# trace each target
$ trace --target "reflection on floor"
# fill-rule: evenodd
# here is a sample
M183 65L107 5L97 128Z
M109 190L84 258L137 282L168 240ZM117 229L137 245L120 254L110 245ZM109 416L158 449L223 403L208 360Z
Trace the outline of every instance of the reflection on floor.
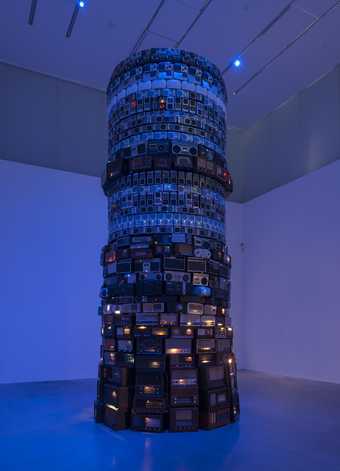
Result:
M92 419L92 402L95 395L96 384L94 380L68 381L37 383L26 383L0 386L0 471L14 470L55 471L73 470L176 471L204 470L209 471L225 470L232 471L340 471L340 385L278 377L241 370L239 377L241 400L241 423L212 431L154 434L129 431L114 432L101 425L95 424Z

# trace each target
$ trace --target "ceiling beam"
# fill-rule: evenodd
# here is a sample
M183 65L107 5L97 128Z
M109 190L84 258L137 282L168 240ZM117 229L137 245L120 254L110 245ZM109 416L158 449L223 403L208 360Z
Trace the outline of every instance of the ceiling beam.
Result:
M38 0L31 0L31 4L29 14L28 20L28 24L32 26L33 25L36 12Z

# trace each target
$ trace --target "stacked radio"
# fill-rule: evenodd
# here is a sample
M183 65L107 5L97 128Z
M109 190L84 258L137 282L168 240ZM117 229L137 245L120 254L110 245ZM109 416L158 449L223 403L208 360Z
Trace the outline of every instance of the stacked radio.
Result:
M232 182L224 154L226 93L223 80L218 69L203 57L177 49L150 49L134 54L116 67L108 87L109 157L101 184L108 200L109 237L101 253L104 280L100 293L101 303L98 311L102 326L102 339L95 419L114 429L130 428L143 431L193 431L199 428L211 429L236 421L239 414L236 362L232 352L233 334L230 315L230 281L231 259L225 241L225 199L232 191Z

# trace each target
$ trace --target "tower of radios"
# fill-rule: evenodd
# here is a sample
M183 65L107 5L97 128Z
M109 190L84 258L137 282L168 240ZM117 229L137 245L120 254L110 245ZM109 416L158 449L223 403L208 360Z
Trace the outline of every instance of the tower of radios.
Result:
M101 254L104 278L99 309L102 325L102 341L95 415L96 420L114 429L130 428L145 431L187 431L213 428L233 422L238 418L239 410L235 357L232 351L233 333L230 316L230 278L231 260L225 241L225 197L232 192L232 182L225 160L225 132L226 90L219 70L205 58L192 53L176 49L150 49L133 54L115 68L107 90L109 130L109 156L102 184L108 203L109 239Z

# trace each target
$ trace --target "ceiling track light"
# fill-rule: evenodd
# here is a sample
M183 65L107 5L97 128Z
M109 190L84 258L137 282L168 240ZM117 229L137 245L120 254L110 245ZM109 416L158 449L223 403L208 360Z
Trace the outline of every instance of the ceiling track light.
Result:
M297 36L282 49L266 63L256 72L244 83L237 89L233 91L233 95L236 95L246 88L249 84L265 71L268 68L280 57L286 52L302 38L318 23L326 16L333 11L336 7L340 5L340 0L338 0L326 10L311 23Z
M285 16L291 8L296 1L297 0L292 0L264 27L264 28L243 48L237 56L240 57L259 39L271 30L275 24ZM238 67L242 64L237 65L236 63L238 59L234 59L229 62L226 68L222 72L222 76L234 66Z
M37 7L38 0L32 0L31 3L29 15L28 22L29 25L33 25L34 20Z
M66 38L70 38L71 35L78 16L79 10L85 6L85 1L84 1L81 0L76 2L72 15L68 28L66 32Z

